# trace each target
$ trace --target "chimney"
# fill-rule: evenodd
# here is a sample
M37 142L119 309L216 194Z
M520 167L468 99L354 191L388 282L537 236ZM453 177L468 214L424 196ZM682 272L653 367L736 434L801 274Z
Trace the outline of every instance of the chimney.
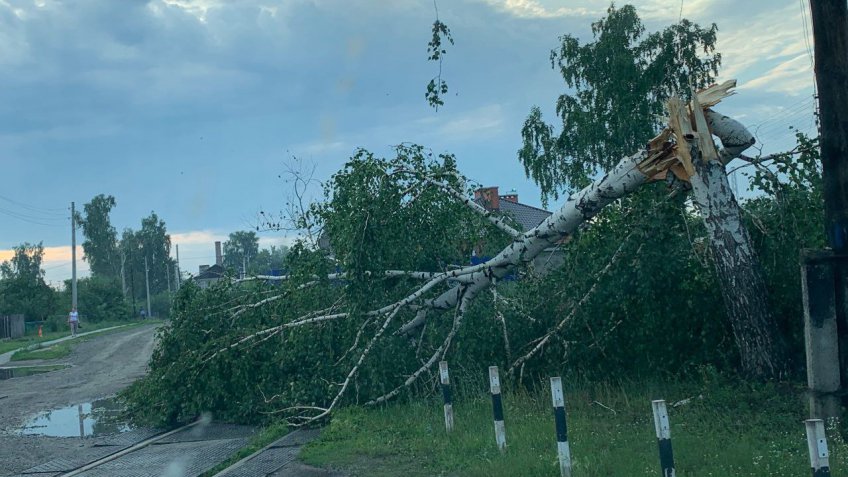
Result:
M216 261L216 265L221 266L223 265L222 253L221 242L219 241L215 241L215 249Z
M506 194L502 196L500 196L500 199L506 200L513 203L518 203L518 196L517 191L513 188Z
M499 210L499 203L498 186L491 187L487 187L481 188L475 191L474 196L475 201L481 202L483 207L487 210L491 211L495 210Z

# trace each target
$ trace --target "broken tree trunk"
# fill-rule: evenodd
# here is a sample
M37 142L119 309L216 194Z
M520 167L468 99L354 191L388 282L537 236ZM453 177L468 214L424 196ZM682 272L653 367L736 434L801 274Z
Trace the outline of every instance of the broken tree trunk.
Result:
M694 172L689 178L694 200L703 218L716 272L720 284L725 310L730 320L736 344L740 354L742 371L747 375L760 378L777 377L784 371L785 349L769 305L767 291L761 266L753 248L749 234L742 220L740 208L730 188L724 165L731 158L753 144L754 139L746 129L735 126L736 121L708 110L705 115L696 95L689 109L675 98L669 101L670 124L678 139L678 151L684 162L690 161ZM721 152L716 151L710 132L718 133L724 147ZM730 134L723 132L727 127L736 133ZM684 148L687 141L690 149Z

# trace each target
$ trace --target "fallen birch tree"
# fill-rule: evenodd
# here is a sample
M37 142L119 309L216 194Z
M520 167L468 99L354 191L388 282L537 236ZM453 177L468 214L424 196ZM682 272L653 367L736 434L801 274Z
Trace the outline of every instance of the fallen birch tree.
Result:
M723 164L731 158L736 157L752 144L750 134L740 123L709 109L730 94L735 82L731 81L699 91L688 105L675 98L669 101L669 125L641 150L621 160L612 170L569 198L563 206L535 228L520 232L465 197L460 177L447 177L399 169L388 174L409 174L415 187L402 191L413 198L428 188L445 195L479 216L508 237L509 243L491 258L480 264L436 271L421 270L349 271L301 276L296 287L286 293L305 293L335 281L354 283L359 279L396 279L417 280L421 282L399 298L365 309L360 302L355 307L337 299L328 307L320 307L249 334L201 357L204 365L213 365L222 356L288 331L336 323L347 323L356 329L353 341L338 361L349 359L350 365L340 382L332 383L332 394L320 403L290 403L277 411L294 424L304 424L324 417L331 413L351 390L373 351L383 342L394 339L404 342L444 312L453 310L453 319L440 342L429 355L420 359L418 368L410 370L403 381L381 393L369 393L368 405L382 403L396 396L432 370L435 364L446 356L470 306L480 294L514 271L527 265L543 251L569 237L582 225L588 223L605 207L649 182L663 180L679 188L691 184L702 207L717 203L733 212L734 200L722 202L722 194L715 194L717 172L723 175ZM283 293L229 308L228 319L236 326L240 315L247 310L255 310L284 297ZM514 370L543 349L548 339L567 322L573 313L568 315L511 365ZM253 280L293 281L296 277L257 277ZM719 152L713 144L713 133L724 146ZM717 236L722 227L709 228ZM365 223L381 218L366 216Z
M543 251L568 239L582 226L591 227L599 211L651 181L664 181L679 187L688 183L699 188L692 174L708 160L723 170L722 160L742 154L750 135L740 123L708 109L730 94L733 81L701 91L691 103L670 102L670 124L641 150L620 160L614 168L574 195L563 206L534 229L521 231L467 199L462 178L451 167L433 168L416 159L387 166L363 157L356 164L367 172L354 180L350 169L337 176L332 212L339 223L325 223L326 233L344 235L349 239L335 250L336 262L303 246L292 247L295 267L286 277L263 276L223 283L206 293L186 285L175 303L175 319L154 356L154 370L146 380L166 381L182 389L169 404L155 386L135 385L136 400L152 407L167 420L180 420L182 413L220 407L220 396L237 399L230 390L222 389L231 377L249 374L267 406L293 424L304 424L329 415L341 402L383 403L430 375L437 362L446 357L473 303L509 275L524 270ZM511 361L511 370L519 369L542 350L571 320L596 289L593 284L570 310ZM505 245L478 265L452 266L453 260L467 260L469 248L483 234L491 244L498 240ZM423 250L413 233L428 231L446 221L443 214L463 211L450 227L433 232L447 245ZM252 369L274 361L280 353L292 353L277 369L264 367L264 373L282 373L291 389L264 386L271 376ZM597 284L621 256L623 243L594 278ZM506 324L502 316L490 326L504 330L505 355L510 355ZM390 219L407 228L394 236L383 235ZM324 383L308 392L298 389L298 379ZM407 216L404 208L416 205L416 201L425 201L415 215ZM385 179L401 176L407 181L387 188ZM717 135L724 148L715 151L711 134ZM245 353L258 350L253 363L244 361ZM377 375L371 373L378 367L390 368ZM421 347L426 331L429 346ZM380 287L391 283L390 293ZM308 213L321 214L320 206ZM371 251L368 244L381 244ZM356 220L341 220L356 214Z

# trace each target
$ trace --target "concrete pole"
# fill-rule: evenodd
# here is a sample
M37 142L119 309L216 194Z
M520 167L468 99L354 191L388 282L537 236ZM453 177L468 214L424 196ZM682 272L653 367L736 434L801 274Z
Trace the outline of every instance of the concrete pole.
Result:
M661 475L664 477L675 477L675 468L670 433L670 425L667 410L666 402L663 400L653 400L652 405L653 413L661 467Z
M180 287L181 283L180 273L179 258L179 248L178 244L176 245L175 246L176 252L175 275L175 289L178 291Z
M825 419L840 416L841 408L837 394L840 389L839 341L837 329L835 277L835 262L831 251L802 250L801 255L801 270L808 386L810 393L810 414L812 418Z
M493 416L495 432L496 442L498 448L502 453L506 448L506 442L503 407L498 368L497 366L489 366L490 389L493 407Z
M76 227L75 218L75 206L74 202L71 202L71 206L72 242L71 249L72 247L72 308L76 308L78 303L77 296L77 282L76 259L76 242L75 231Z
M572 477L572 462L568 438L564 396L561 379L559 376L550 378L555 426L557 442L557 451L561 477Z
M171 288L170 269L170 264L166 262L166 272L167 284L169 295L171 292Z
M444 414L446 430L447 432L451 432L454 427L454 419L452 403L452 395L447 361L441 361L439 365L441 386L444 404Z
M820 419L811 419L805 421L805 425L808 445L808 449L813 477L831 477L829 465L829 453L826 439L824 422Z
M147 308L147 313L148 317L152 317L152 313L150 296L149 279L149 273L148 262L146 253L144 258L145 266L145 278L146 286Z

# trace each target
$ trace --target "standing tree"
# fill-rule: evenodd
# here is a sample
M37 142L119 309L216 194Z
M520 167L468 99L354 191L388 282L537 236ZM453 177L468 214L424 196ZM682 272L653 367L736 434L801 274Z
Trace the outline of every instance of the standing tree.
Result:
M616 159L630 151L643 148L663 121L665 102L674 95L690 98L694 88L702 88L712 83L720 65L721 55L715 52L717 26L705 29L685 19L663 31L647 34L633 6L627 5L621 8L609 7L607 16L592 24L594 41L583 45L572 35L563 36L559 47L551 52L551 66L558 70L573 94L562 94L557 100L556 111L563 124L560 133L544 121L539 107L533 107L522 129L523 145L518 154L528 176L534 179L542 189L543 200L584 187L592 178L614 166ZM736 133L723 135L725 148L712 160L680 164L677 175L689 181L694 191L694 199L704 218L716 270L721 283L725 309L732 324L744 371L753 376L774 376L783 371L783 347L769 307L762 272L741 219L739 208L730 190L723 167L730 158L753 143L753 137L742 128L732 127ZM710 126L714 131L723 124L716 119ZM708 128L702 128L703 135L709 136ZM668 175L668 181L674 181L676 176Z
M86 259L89 264L91 272L94 276L116 279L120 277L121 267L121 258L118 250L117 231L111 224L109 214L116 204L115 197L100 194L84 205L84 215L78 214L76 220L81 226L85 240L82 244Z
M14 248L14 254L10 261L0 263L0 314L7 314L22 313L30 320L43 319L52 311L55 299L55 292L44 282L44 272L41 268L44 252L42 244L33 245L28 243L24 243Z
M290 248L286 246L277 247L272 245L270 248L264 248L258 251L255 259L252 259L248 270L250 274L263 275L267 275L274 271L280 271L284 269L285 260Z
M229 238L224 244L224 264L225 268L236 270L241 270L245 267L245 272L249 268L250 262L256 258L259 252L259 242L256 233L252 231L237 231L229 234Z
M160 219L155 212L151 212L150 216L142 219L142 228L137 231L127 227L123 232L119 247L125 258L125 271L127 286L131 288L133 298L143 300L146 294L145 283L145 257L147 262L151 296L168 291L168 284L173 272L174 262L170 257L170 251L171 241L164 221Z

